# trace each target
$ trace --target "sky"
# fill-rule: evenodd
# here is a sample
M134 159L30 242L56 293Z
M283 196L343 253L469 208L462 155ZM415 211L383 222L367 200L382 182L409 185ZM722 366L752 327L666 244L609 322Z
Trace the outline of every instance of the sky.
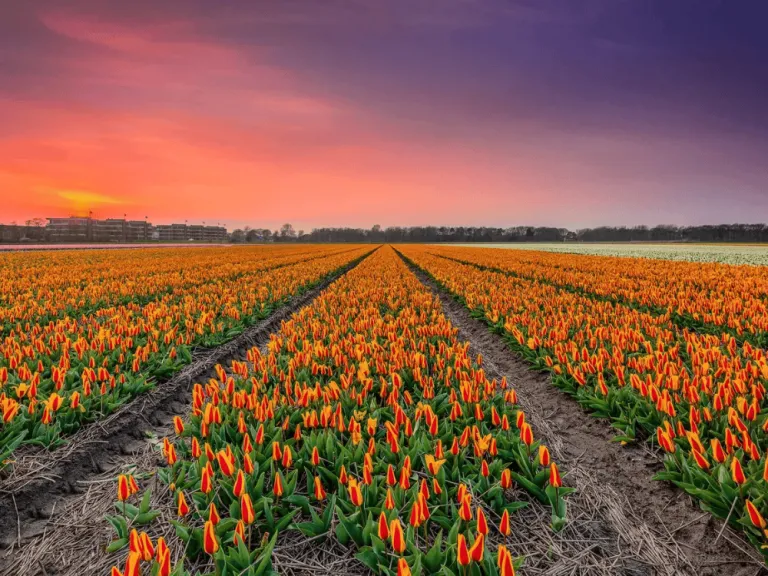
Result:
M153 223L188 222L273 228L290 221L297 230L323 226L422 225L547 225L573 228L607 225L767 222L768 218L768 36L764 33L768 4L759 1L665 0L189 0L70 0L66 2L0 0L0 222L92 212L94 217L149 218Z

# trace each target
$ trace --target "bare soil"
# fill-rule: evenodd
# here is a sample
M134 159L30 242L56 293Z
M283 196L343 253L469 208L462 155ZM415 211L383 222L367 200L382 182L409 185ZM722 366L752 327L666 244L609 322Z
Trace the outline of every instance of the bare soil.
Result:
M660 459L645 443L622 445L613 441L616 432L607 421L595 419L583 410L579 404L552 384L549 375L535 371L506 344L502 337L490 332L485 324L473 318L467 309L420 270L411 266L419 279L439 297L446 315L459 330L461 338L470 342L473 352L482 354L486 369L491 377L506 377L518 392L518 399L538 437L543 437L565 474L565 481L578 489L569 499L569 513L587 504L595 506L596 520L607 539L593 544L609 557L617 553L614 574L652 575L766 576L768 571L759 554L746 539L710 514L702 511L694 500L670 483L652 480L652 475L664 469ZM571 569L550 574L572 574Z

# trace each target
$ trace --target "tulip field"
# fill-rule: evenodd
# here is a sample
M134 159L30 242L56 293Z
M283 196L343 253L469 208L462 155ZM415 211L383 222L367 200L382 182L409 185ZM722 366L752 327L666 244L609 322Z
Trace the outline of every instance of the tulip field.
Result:
M3 419L0 428L0 468L6 464L13 451L23 443L52 447L84 423L104 417L126 401L153 387L156 380L170 375L192 360L191 350L196 346L211 347L223 342L269 314L281 301L366 252L365 248L294 247L275 249L256 248L243 251L202 249L183 251L165 249L141 251L84 251L59 253L7 254L0 256L2 306L0 316L3 337L0 347L0 403Z
M641 444L658 456L655 479L675 486L708 514L725 522L756 557L768 560L768 272L764 267L459 246L269 245L246 247L0 253L0 409L0 492L21 455L65 452L71 438L160 387L203 351L221 347L324 281L307 304L296 305L260 345L249 347L188 384L185 402L159 438L150 438L160 466L148 473L126 465L88 485L109 485L108 515L94 520L108 536L93 549L110 576L272 575L282 571L274 556L289 536L319 546L330 543L350 552L351 574L473 576L526 575L528 550L512 533L515 519L531 507L544 512L547 534L560 534L573 520L569 501L579 494L550 438L542 437L513 378L501 377L449 316L438 293L449 295L503 343L504 353L530 369L547 375L548 394L572 396L570 410L590 412L611 427L622 452ZM24 550L20 519L15 542ZM0 509L23 519L25 510Z
M740 527L752 542L768 556L768 412L765 399L768 370L765 316L768 276L761 268L631 260L486 249L408 246L402 253L436 279L495 331L505 336L510 346L539 369L553 373L552 383L575 397L586 409L611 420L625 443L647 436L665 452L665 468L657 477L672 482L701 501L702 508Z

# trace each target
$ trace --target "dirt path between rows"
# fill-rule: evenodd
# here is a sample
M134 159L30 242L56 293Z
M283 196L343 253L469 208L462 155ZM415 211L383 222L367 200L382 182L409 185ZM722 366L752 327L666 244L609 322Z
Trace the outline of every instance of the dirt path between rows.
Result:
M664 468L658 457L644 444L622 446L612 440L616 433L607 422L592 418L572 399L553 386L548 375L531 370L526 362L514 353L500 336L490 332L485 324L471 317L468 310L421 271L406 261L419 279L439 297L446 315L460 331L460 339L469 341L474 353L482 353L489 376L497 378L505 376L518 392L519 401L537 435L543 438L566 474L565 482L578 490L569 498L569 519L574 523L573 510L593 506L596 520L606 533L607 541L595 542L594 548L614 558L613 574L642 575L767 576L768 572L756 550L740 535L709 514L702 511L691 498L671 484L652 480L652 475ZM549 574L576 574L572 567L565 566Z
M148 392L137 397L103 420L87 425L70 437L65 445L53 451L37 450L18 458L11 475L0 482L0 548L15 548L43 534L55 508L66 509L67 501L90 489L95 479L110 471L146 450L148 436L164 436L172 427L172 416L184 413L189 404L192 383L215 376L214 367L235 358L243 360L247 349L267 343L270 334L279 330L281 323L312 300L332 282L363 260L358 258L302 294L291 298L271 315L228 343L210 350L204 350L195 360L170 379ZM0 552L0 574L4 574L2 560L10 554Z

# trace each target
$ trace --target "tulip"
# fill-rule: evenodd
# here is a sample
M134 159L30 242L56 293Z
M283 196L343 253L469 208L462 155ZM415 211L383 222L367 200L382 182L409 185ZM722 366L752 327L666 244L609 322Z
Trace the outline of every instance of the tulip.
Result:
M471 499L469 495L465 495L462 501L459 511L459 515L462 520L469 522L472 518L472 514L470 505Z
M389 510L390 510L394 509L395 505L395 503L391 489L388 488L387 493L385 500L385 508Z
M137 552L129 552L128 556L126 560L126 564L123 576L140 576L140 569L141 555Z
M480 563L483 559L484 553L484 542L485 538L483 534L479 533L469 551L469 554L473 561Z
M141 532L139 538L140 550L142 557L143 561L150 561L155 555L155 549L153 545L151 540L146 532Z
M246 486L245 476L243 470L239 468L233 488L233 492L234 496L238 498L245 492Z
M219 550L219 543L215 531L214 524L208 520L204 526L204 538L203 547L206 554L213 555Z
M721 444L719 440L715 438L710 441L713 457L717 463L723 463L726 459L726 455Z
M746 478L742 468L740 460L735 456L734 456L731 463L731 472L733 481L737 484L741 485L746 482Z
M417 498L411 506L409 524L415 528L417 528L421 525L422 521L421 506L420 502Z
M182 517L187 515L190 511L190 510L183 492L179 490L177 498L178 505L177 508L177 512L178 516Z
M212 491L212 483L211 474L208 467L203 467L201 474L200 489L203 493L207 494Z
M377 534L380 540L384 541L389 538L389 530L387 518L383 511L380 514L378 522L378 530Z
M555 488L559 488L562 486L562 482L557 465L556 463L552 462L550 466L550 473L549 482L551 486Z
M318 466L320 462L320 458L318 449L315 445L312 450L311 461L314 466Z
M234 462L227 453L223 449L216 454L217 461L222 472L225 476L230 477L234 474Z
M220 516L215 505L215 503L211 502L209 509L208 515L208 519L214 526L218 524L220 520Z
M184 425L182 419L178 416L174 416L173 421L175 433L180 436L184 431Z
M543 467L548 467L550 463L550 454L548 448L542 444L539 447L538 455L539 465Z
M477 531L481 534L485 536L488 532L488 526L486 517L482 508L478 507L477 510Z
M281 476L279 472L277 472L274 477L273 492L274 495L279 498L283 493L283 486Z
M170 551L166 548L162 553L158 552L157 556L157 560L158 566L157 576L170 576L171 572L171 568Z
M241 516L242 520L245 524L249 525L253 523L255 519L255 513L253 507L252 501L249 494L246 493L241 496L240 500Z
M280 448L279 442L275 441L272 445L272 457L273 461L280 461L282 457L282 452Z
M750 520L755 527L764 531L766 527L766 521L763 517L759 511L755 506L750 500L746 500L746 507Z
M504 545L499 545L498 550L497 563L499 570L499 576L515 576L515 572L511 554Z
M511 488L512 484L512 477L511 472L508 468L502 471L501 480L501 486L503 489L507 489Z
M532 430L528 423L524 422L520 430L520 438L523 443L530 449L530 448L534 441Z
M342 465L339 476L339 483L343 484L343 485L347 484L348 480L348 476L344 465Z
M468 566L471 560L470 554L466 544L466 540L463 534L458 534L457 539L457 558L459 566Z
M314 494L315 498L319 501L326 499L327 494L323 487L319 476L315 476L314 481Z
M509 512L506 508L501 517L499 525L499 529L500 533L506 537L510 535L511 533L510 517Z
M292 464L292 453L290 447L286 445L283 451L282 464L284 468L289 468Z
M363 500L361 491L358 484L357 480L350 478L348 487L350 498L351 503L356 506L360 506Z
M131 495L131 491L129 482L127 476L122 474L118 476L118 485L117 496L119 501L124 501L128 499Z
M411 576L411 571L406 559L401 557L398 561L397 576Z
M234 530L233 537L233 543L237 546L241 542L245 545L245 524L243 520L239 520L236 525Z
M402 554L406 548L406 544L401 523L398 517L390 521L389 532L392 546L395 552Z

